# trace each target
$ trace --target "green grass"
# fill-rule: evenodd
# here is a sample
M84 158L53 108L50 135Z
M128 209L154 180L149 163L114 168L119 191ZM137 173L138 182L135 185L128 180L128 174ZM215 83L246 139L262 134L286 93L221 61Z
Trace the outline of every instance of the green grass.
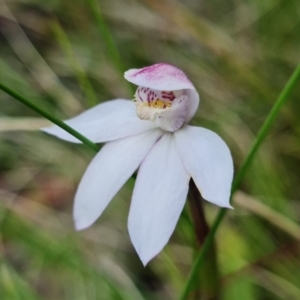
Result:
M192 124L213 129L226 141L232 152L237 173L257 137L260 128L299 61L300 5L297 0L285 1L170 1L72 1L4 0L0 14L0 82L59 120L72 116L93 104L115 98L132 98L132 93L122 75L123 69L136 68L162 61L177 65L187 73L201 94L201 104ZM0 299L88 299L178 299L183 290L197 252L194 233L188 209L184 210L175 232L166 249L144 268L133 249L126 228L127 218L133 184L131 179L120 191L96 224L85 231L75 233L72 220L72 204L76 187L93 153L83 145L74 145L57 140L38 131L17 130L8 126L25 118L41 118L37 114L0 90ZM299 242L300 200L300 113L299 98L300 86L298 82L280 112L272 128L258 152L233 198L234 210L228 211L215 236L219 266L221 300L299 299L300 265ZM219 208L205 202L205 210L209 224L212 226ZM189 299L197 299L197 283L196 290L189 295Z

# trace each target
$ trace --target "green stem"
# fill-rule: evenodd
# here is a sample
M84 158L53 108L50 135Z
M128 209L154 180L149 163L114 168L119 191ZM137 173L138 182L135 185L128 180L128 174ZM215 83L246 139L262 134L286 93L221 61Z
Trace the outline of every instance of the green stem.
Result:
M17 100L21 102L49 120L69 133L78 139L84 144L95 151L99 151L99 147L94 143L85 137L62 121L58 119L46 111L45 111L27 99L1 83L0 84L0 89L2 90Z
M289 80L286 84L272 108L270 112L265 121L260 129L254 142L247 156L243 162L239 171L236 176L232 186L231 195L231 199L234 192L235 192L242 181L254 157L262 143L266 137L277 116L282 106L286 101L300 78L300 63L296 68ZM204 243L197 256L194 262L188 278L181 295L180 295L179 299L182 300L186 299L192 286L195 277L197 276L199 268L203 265L205 256L212 245L216 232L219 226L227 213L227 209L222 208L219 212Z

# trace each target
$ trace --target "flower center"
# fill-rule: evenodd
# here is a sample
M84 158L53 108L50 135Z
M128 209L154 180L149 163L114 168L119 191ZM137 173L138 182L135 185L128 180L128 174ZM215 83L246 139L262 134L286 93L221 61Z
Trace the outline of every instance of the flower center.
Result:
M161 91L139 86L134 96L134 101L136 105L137 109L137 115L140 119L145 120L149 120L154 122L160 127L165 130L170 131L174 131L181 127L184 123L186 119L187 112L188 98L185 94L185 90L167 91Z

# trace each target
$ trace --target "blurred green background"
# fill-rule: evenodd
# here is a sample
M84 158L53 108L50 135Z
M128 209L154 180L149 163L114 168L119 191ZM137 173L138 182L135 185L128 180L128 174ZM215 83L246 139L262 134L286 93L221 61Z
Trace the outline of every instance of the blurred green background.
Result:
M63 120L97 103L114 98L132 98L135 89L123 79L123 71L130 68L138 68L160 62L168 62L181 68L190 78L200 93L201 104L192 124L213 129L226 141L233 153L236 171L247 154L257 132L289 77L300 60L300 0L205 0L201 1L157 0L21 0L0 0L0 81ZM37 129L50 123L0 90L0 299L70 299L74 300L107 299L176 299L182 290L197 249L188 206L184 211L174 234L165 249L144 269L130 242L126 226L133 183L131 179L118 194L95 225L83 232L75 232L72 220L72 203L77 184L94 153L82 145L69 144L41 133ZM219 285L221 299L228 300L279 299L300 300L300 288L300 87L298 83L254 161L239 191L234 195L233 210L229 212L216 237L217 252L221 279ZM215 205L204 203L208 221L212 222L218 210ZM192 294L189 299L198 299L197 294Z

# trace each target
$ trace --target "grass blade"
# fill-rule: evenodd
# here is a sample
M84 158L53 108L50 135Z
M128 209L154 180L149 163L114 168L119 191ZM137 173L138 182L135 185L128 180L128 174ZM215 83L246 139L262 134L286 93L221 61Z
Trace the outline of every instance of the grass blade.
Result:
M122 74L122 76L125 70L118 50L114 40L107 25L100 9L99 5L96 0L87 0L87 3L91 12L96 20L97 26L105 42L108 51L115 66L119 71ZM130 84L128 84L128 90L131 94L133 91Z
M27 99L21 95L17 93L8 87L0 83L0 89L2 90L17 100L21 102L49 120L69 133L80 140L84 144L90 148L95 151L99 151L99 147L94 143L66 124L62 121L58 119L51 114L46 111L45 111Z
M62 27L58 21L55 20L50 23L53 32L64 54L68 61L71 68L74 72L76 78L87 100L87 104L91 107L99 102L97 96L87 75L84 69L81 65L76 56L72 48L72 45L68 38L67 34Z

